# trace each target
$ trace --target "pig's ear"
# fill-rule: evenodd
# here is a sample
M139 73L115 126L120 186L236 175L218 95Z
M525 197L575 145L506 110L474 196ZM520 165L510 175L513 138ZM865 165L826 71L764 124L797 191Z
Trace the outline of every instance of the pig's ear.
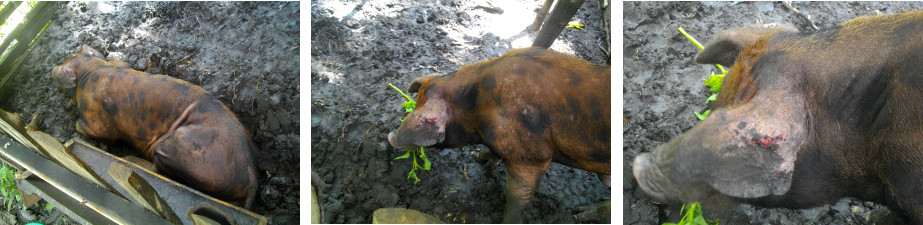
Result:
M442 76L442 74L430 74L414 79L408 89L409 94L410 93L414 93L418 92L419 88L429 83L433 78Z
M768 39L777 34L785 32L799 32L792 24L784 23L769 23L767 24L756 24L724 31L707 43L702 51L695 56L695 62L702 64L721 64L725 66L732 66L741 50L759 40L764 38Z
M98 51L87 45L84 45L80 48L82 48L82 52L91 56L92 57L101 58L99 59L104 59L101 53Z

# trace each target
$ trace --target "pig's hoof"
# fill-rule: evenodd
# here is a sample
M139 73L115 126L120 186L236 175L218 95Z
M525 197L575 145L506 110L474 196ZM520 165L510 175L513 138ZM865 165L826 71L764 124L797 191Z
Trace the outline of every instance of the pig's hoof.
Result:
M610 218L611 200L607 200L590 206L584 206L578 207L578 210L582 212L574 216L577 221L582 223L591 222L597 222L605 220Z

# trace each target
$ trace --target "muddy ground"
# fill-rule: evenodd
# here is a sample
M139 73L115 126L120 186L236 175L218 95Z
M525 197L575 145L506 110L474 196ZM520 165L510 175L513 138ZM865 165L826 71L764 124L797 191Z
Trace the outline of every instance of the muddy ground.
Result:
M774 22L787 22L795 24L802 31L811 29L808 24L777 2L624 2L624 57L621 61L624 65L624 116L627 121L623 126L624 144L623 192L625 197L623 201L624 224L660 224L664 222L678 222L680 205L668 205L656 203L638 188L631 172L632 158L643 152L647 152L677 136L698 122L693 112L703 112L707 106L703 102L709 96L702 81L712 71L716 70L714 66L694 64L692 58L699 51L675 30L680 26L703 43L721 31L755 23ZM723 224L867 224L867 218L886 213L885 207L851 198L847 198L837 202L805 210L768 209L746 205L738 206L734 221L723 221ZM795 2L794 7L811 17L820 29L828 28L854 17L879 13L896 13L923 9L921 2Z
M22 113L28 119L35 113L45 118L39 128L64 142L76 137L90 140L75 132L76 106L52 86L51 68L79 51L79 46L88 45L100 51L110 59L121 59L137 70L165 74L199 85L219 99L234 112L249 131L257 148L258 166L261 180L259 197L251 210L267 217L272 224L290 224L299 221L299 161L299 107L300 89L299 84L300 2L71 2L58 12L52 23L48 26L18 73L0 92L0 109ZM93 142L104 149L121 154L131 154L125 143L103 143ZM31 210L41 221L48 212L33 206ZM20 217L20 223L31 222Z
M492 13L477 6L489 6L487 1L458 0L454 1L315 1L311 3L311 150L311 168L326 184L323 188L324 223L370 223L373 210L385 207L400 207L418 210L450 223L494 223L500 221L505 199L502 194L505 182L503 166L491 171L475 161L475 153L486 149L482 146L469 146L458 149L425 149L433 170L417 172L422 182L415 184L406 178L412 164L410 160L392 160L405 152L389 145L386 139L387 133L397 128L404 113L401 104L404 100L388 83L405 90L414 78L432 73L449 73L464 65L496 57L510 49L529 46L536 33L526 29L544 1L536 0L492 1L493 5L503 10L502 14ZM536 191L533 203L523 214L527 223L575 223L573 216L578 206L591 205L610 198L610 189L601 183L594 174L553 163ZM609 56L599 46L606 46L600 10L595 0L586 1L575 17L587 26L585 30L566 29L551 48L572 54L591 62L608 65Z

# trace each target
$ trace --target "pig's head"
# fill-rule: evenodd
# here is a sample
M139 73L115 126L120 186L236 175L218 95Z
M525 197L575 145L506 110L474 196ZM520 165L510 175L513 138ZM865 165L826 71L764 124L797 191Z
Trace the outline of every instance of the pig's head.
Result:
M651 196L661 200L690 202L702 200L718 194L738 198L756 198L774 195L783 195L790 189L797 153L809 137L806 123L808 115L804 97L797 94L802 86L797 79L799 68L785 64L784 55L767 47L767 43L775 34L797 31L790 25L768 25L763 24L726 31L709 42L704 50L695 57L698 63L720 63L733 66L726 76L714 107L708 118L673 140L635 158L633 165L633 173L641 188Z
M73 90L76 86L76 74L74 70L79 62L88 60L93 57L102 59L103 57L100 52L88 46L83 45L80 52L69 58L61 65L53 67L52 73L53 77L53 84L60 89L69 90ZM80 58L82 59L74 60L76 58Z
M414 79L409 87L408 92L413 93L419 92L416 102L416 109L405 117L403 122L397 130L389 133L388 138L389 143L396 148L401 149L405 149L413 147L422 147L431 146L444 141L446 137L446 124L449 118L449 107L442 92L438 91L429 91L434 78L438 78L442 76L441 74L432 74Z

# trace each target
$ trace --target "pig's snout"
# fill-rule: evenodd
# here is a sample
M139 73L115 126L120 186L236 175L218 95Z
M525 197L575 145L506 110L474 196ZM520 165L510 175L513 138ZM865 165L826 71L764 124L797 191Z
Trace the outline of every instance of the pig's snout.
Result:
M389 133L387 138L389 143L395 148L398 149L403 149L396 142L395 138L396 134L396 131L393 131Z
M659 168L653 161L653 155L649 153L644 153L639 155L634 159L633 166L633 174L641 189L650 196L662 201L666 199L664 195L666 187L662 186L662 184L669 184L669 182Z

